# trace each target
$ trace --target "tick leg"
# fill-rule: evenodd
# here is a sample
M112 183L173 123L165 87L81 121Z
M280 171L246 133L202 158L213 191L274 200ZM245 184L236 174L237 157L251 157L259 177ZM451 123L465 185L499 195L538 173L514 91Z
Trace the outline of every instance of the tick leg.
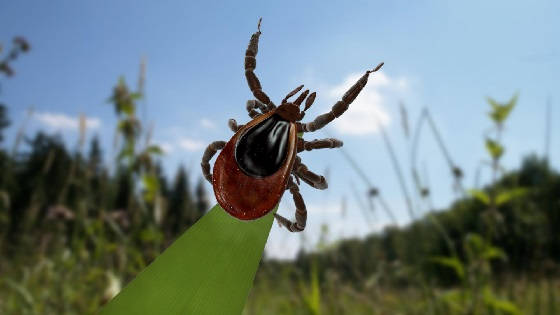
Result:
M314 188L322 190L327 188L328 184L324 176L318 175L309 170L305 164L301 163L301 158L298 156L296 156L294 167L292 173L293 173L302 180Z
M288 185L291 194L292 194L296 209L295 215L296 221L295 223L278 214L273 214L280 225L285 227L291 232L300 232L304 230L306 225L307 217L307 212L305 204L301 195L299 192L299 188L290 177Z
M237 123L235 119L229 119L228 123L228 127L235 133L236 132L241 128L244 126L242 125L237 125Z
M215 141L210 144L206 149L203 155L202 159L201 164L203 175L212 185L212 175L210 171L210 166L209 162L216 153L217 151L222 150L226 143L225 141Z
M261 85L257 77L254 72L254 70L256 67L256 56L258 52L258 48L259 38L261 34L260 29L261 18L258 25L258 31L251 36L250 42L246 51L245 56L245 74L249 87L255 98L263 103L267 106L268 110L274 109L276 107L267 95L262 89Z
M248 113L251 118L254 118L260 115L269 111L268 107L261 102L257 100L248 100L246 104L246 108ZM260 113L255 109L258 109L262 112Z
M343 142L337 139L331 138L320 139L316 139L312 141L306 141L298 137L297 148L297 153L304 151L310 151L315 149L332 148L337 148L343 146Z
M329 123L336 118L340 116L347 110L349 106L359 94L366 84L368 80L369 74L377 71L384 65L381 62L377 67L373 69L368 71L343 95L342 99L335 104L332 108L330 112L318 116L311 122L298 125L298 131L308 132L312 132L319 129L323 127Z

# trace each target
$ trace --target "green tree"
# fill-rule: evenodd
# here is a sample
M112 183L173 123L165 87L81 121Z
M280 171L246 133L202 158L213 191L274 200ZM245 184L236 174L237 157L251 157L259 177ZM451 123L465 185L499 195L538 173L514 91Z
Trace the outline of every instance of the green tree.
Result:
M198 219L204 215L206 211L209 207L209 203L207 195L207 193L204 187L205 181L201 178L200 178L196 186L195 191L195 214L193 217L194 221L192 223L196 222Z
M10 121L8 118L6 106L2 104L0 104L0 144L3 140L3 130L9 126L11 122Z
M172 236L176 236L186 227L190 226L194 222L195 210L191 196L189 185L189 181L187 173L184 167L181 165L178 170L172 187L170 192L167 219L167 225Z

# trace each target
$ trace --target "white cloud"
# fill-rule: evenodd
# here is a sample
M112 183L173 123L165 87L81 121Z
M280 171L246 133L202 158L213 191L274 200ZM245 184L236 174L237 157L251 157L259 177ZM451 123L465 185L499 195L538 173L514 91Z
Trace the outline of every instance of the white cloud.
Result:
M200 124L204 127L208 129L211 129L215 127L215 123L208 119L204 118L200 120Z
M402 93L406 91L408 87L408 81L404 78L392 79L382 72L378 72L370 75L368 83L350 106L350 109L337 119L333 123L334 128L340 132L346 134L360 135L374 133L378 132L380 124L387 126L390 122L390 118L385 108L386 104L391 97ZM333 104L341 98L344 94L364 73L355 73L350 75L341 83L330 88L328 94L328 100Z
M183 137L178 142L179 146L183 149L187 150L188 151L197 151L201 149L205 146L205 143L199 140Z
M340 215L342 212L342 207L340 203L336 202L329 202L328 204L324 203L321 204L317 203L311 203L306 206L308 212L310 213L325 214L329 214Z
M75 117L62 113L40 112L34 114L33 118L41 124L49 128L57 130L63 130L78 131L80 124L80 117ZM87 129L98 129L101 125L101 121L97 118L89 118L85 117L85 125Z

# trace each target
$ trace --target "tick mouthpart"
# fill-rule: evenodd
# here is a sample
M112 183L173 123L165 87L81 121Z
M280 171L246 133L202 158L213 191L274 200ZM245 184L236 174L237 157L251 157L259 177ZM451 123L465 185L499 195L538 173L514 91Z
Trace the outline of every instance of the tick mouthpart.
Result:
M276 114L277 114L284 119L290 122L294 122L299 120L300 116L301 116L299 107L296 105L292 103L285 103L281 105L276 109Z
M301 90L304 86L305 85L301 85L299 86L286 95L286 97L282 100L281 104L287 103L287 100Z
M304 92L299 95L299 97L292 103L298 106L300 106L303 101L307 96L309 94L309 90L305 90Z

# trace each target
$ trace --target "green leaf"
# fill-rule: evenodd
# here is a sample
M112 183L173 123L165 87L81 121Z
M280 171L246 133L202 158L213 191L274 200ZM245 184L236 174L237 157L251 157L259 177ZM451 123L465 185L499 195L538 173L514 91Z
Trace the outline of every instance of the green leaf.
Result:
M146 242L153 241L161 241L163 238L163 234L158 230L151 228L146 228L141 231L139 236L141 240Z
M498 206L508 202L513 199L517 198L522 197L528 193L528 188L519 187L517 188L509 189L505 191L500 192L497 196L496 199L496 203Z
M505 260L507 259L507 256L503 250L497 247L491 246L487 246L489 247L485 248L481 256L487 260L492 260L496 259Z
M317 261L313 260L311 268L310 288L308 290L304 283L300 281L300 286L302 290L302 296L305 304L310 314L316 315L320 314L321 297L320 292L320 288L319 284L318 275Z
M133 118L128 118L120 121L118 123L117 127L119 132L121 132L126 139L132 139L137 136L140 132L141 125L140 125L139 121Z
M452 314L459 313L463 312L463 305L465 300L469 300L470 296L469 292L462 291L455 289L451 289L441 295L441 300L447 304L451 309L453 311Z
M492 120L498 124L502 124L507 118L516 104L518 97L517 92L506 104L502 104L489 97L487 99L488 103L492 106L492 110L489 115Z
M14 290L21 298L25 303L28 306L32 307L35 303L35 302L32 295L26 287L10 279L5 279L4 282L7 286L10 289Z
M142 94L138 92L132 92L134 93L130 93L130 98L133 100L138 100L142 98Z
M478 250L482 249L485 245L486 243L482 237L478 234L474 233L468 233L464 240L464 241L469 248L477 249Z
M507 257L504 251L497 247L493 246L488 242L484 240L481 236L475 233L469 233L464 240L464 248L466 253L470 260L483 259L488 261L496 259L500 259L505 260Z
M489 153L494 160L498 159L502 156L504 152L504 148L497 142L491 139L486 139L486 148Z
M495 310L499 311L499 313L503 313L513 315L518 315L522 314L518 307L511 302L507 300L501 299L496 298L490 289L487 286L484 290L483 295L484 303L488 306Z
M157 176L153 175L147 175L143 176L143 182L145 189L153 191L157 190L159 187L159 181Z
M124 113L129 116L133 115L135 112L135 104L129 101L125 102L120 102L118 105L119 111Z
M119 153L116 159L120 161L126 158L133 158L134 156L134 147L133 143L127 143L122 149Z
M468 233L463 240L463 245L466 255L470 261L478 259L482 256L482 252L484 251L485 247L485 242L481 236L475 233Z
M4 190L0 190L0 206L5 209L9 209L11 203L11 199L10 196L8 192Z
M458 258L454 257L443 257L437 256L439 257L433 257L429 260L440 265L447 267L452 268L460 279L464 279L465 273L465 272L463 264Z
M164 154L164 153L160 146L156 145L152 145L147 148L146 148L145 152L149 154L161 155Z
M241 314L254 278L273 220L273 211L264 217L253 221L242 221L227 214L220 206L216 205L194 225L190 228L144 270L101 310L101 315L122 314Z
M475 198L476 199L482 202L483 204L488 205L490 204L490 200L489 195L485 192L481 190L477 189L472 189L468 190L469 194Z
M145 175L142 177L142 181L144 186L144 199L148 202L152 202L155 198L160 186L158 177L154 175Z

